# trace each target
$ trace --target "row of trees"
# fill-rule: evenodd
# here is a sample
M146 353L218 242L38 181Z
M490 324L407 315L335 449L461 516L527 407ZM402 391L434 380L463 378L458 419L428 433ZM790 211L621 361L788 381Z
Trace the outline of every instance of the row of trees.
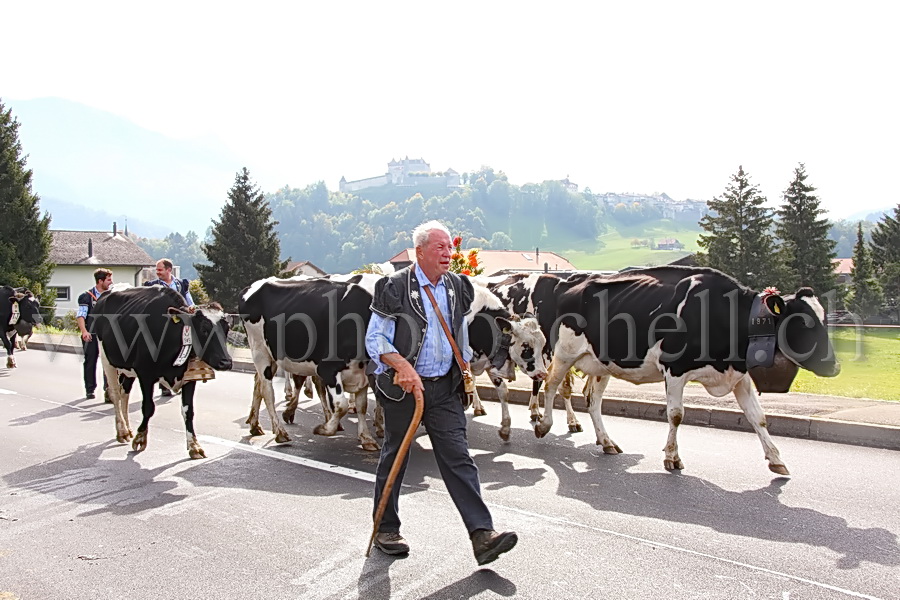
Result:
M832 225L826 218L815 188L808 183L805 166L801 163L794 171L793 178L783 193L781 206L774 211L765 206L767 201L742 167L732 177L724 193L709 202L710 212L699 222L705 233L700 235L698 260L703 264L729 273L751 288L760 290L770 285L791 292L801 287L811 287L821 295L836 289L836 300L865 318L887 309L897 312L900 295L900 203L893 217L887 215L873 227L871 243L865 241L862 224L858 224L857 241L853 254L854 261L853 280L848 290L837 287L833 264L836 241L828 237Z

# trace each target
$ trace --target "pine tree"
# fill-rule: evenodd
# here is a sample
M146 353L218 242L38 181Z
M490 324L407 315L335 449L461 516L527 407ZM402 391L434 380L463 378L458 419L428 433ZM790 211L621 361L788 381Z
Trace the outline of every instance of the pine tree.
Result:
M771 211L763 206L767 199L759 193L758 186L750 183L750 179L741 166L732 179L723 195L708 202L710 212L700 220L700 225L708 234L701 234L698 244L701 248L698 258L702 264L725 272L750 287L759 290L771 285L778 285L783 268L778 259L778 252L771 232L772 220Z
M872 231L871 237L872 259L876 277L882 285L884 291L886 304L893 310L900 322L900 204L895 207L893 216L885 214Z
M196 264L200 279L211 300L217 301L229 311L236 312L239 292L255 281L266 277L281 275L288 261L280 262L280 246L275 227L279 223L272 219L272 211L262 192L252 183L248 170L244 168L241 172L237 173L234 184L228 193L228 200L222 209L219 221L213 221L210 242L201 244L210 265Z
M776 225L776 236L780 239L788 276L785 287L792 290L802 287L811 287L821 295L835 288L836 283L833 261L836 257L835 248L836 242L828 237L831 224L824 216L825 210L821 208L820 199L813 193L817 189L806 183L807 175L804 163L800 164L794 171L794 178L783 194L783 203L777 213L780 218Z
M877 313L883 302L883 293L881 285L875 277L872 257L865 241L861 223L858 225L857 242L854 248L853 259L854 265L851 271L852 280L849 302L850 309L864 319Z
M0 285L24 286L37 295L44 294L53 269L49 259L52 238L49 232L50 217L46 212L42 217L39 206L39 197L32 192L32 170L26 168L26 160L18 136L19 122L0 100ZM44 303L53 303L53 298L46 298Z

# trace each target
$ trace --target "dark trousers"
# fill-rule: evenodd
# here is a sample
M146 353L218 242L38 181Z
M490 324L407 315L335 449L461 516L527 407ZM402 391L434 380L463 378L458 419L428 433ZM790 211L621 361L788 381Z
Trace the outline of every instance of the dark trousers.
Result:
M82 345L84 354L83 367L83 373L85 388L86 393L93 393L97 387L96 370L99 354L99 343L95 334L90 342L86 342L82 341ZM104 373L104 383L103 387L104 391L108 388L107 380Z
M457 392L451 389L451 379L448 375L437 381L424 381L424 406L423 421L432 443L435 458L448 491L469 533L479 529L493 529L491 515L481 496L478 470L469 452L466 434L467 421ZM411 395L398 402L383 397L376 389L376 396L384 410L385 435L376 474L374 515L389 473L414 412L414 401ZM379 532L399 532L401 523L398 512L400 489L407 466L409 453L406 458L391 491L391 495L379 528Z

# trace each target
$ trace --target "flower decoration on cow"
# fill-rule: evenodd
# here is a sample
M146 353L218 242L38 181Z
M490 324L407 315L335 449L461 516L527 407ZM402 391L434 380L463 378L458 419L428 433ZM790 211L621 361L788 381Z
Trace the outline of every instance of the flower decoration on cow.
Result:
M472 276L483 274L483 267L479 266L478 253L478 249L472 249L467 252L462 249L462 236L456 236L453 240L453 249L451 255L449 271L456 273Z

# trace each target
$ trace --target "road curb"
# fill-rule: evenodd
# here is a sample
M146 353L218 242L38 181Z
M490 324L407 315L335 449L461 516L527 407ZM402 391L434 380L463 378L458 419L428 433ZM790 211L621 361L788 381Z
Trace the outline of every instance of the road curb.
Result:
M766 417L768 429L772 435L900 451L900 427L804 416L786 415L768 413ZM749 432L753 431L742 411L723 407L694 406L686 404L683 424ZM657 401L608 397L604 397L602 411L604 415L660 421L666 421L666 403ZM30 349L81 355L81 347L63 343L35 342L28 343ZM528 406L531 390L509 388L508 403ZM500 400L495 387L478 385L477 390L481 400L495 401ZM253 362L237 359L233 363L233 371L245 373L255 373ZM582 395L573 393L572 398L573 409L579 412L587 412L587 405ZM554 409L565 409L562 399L557 396Z

